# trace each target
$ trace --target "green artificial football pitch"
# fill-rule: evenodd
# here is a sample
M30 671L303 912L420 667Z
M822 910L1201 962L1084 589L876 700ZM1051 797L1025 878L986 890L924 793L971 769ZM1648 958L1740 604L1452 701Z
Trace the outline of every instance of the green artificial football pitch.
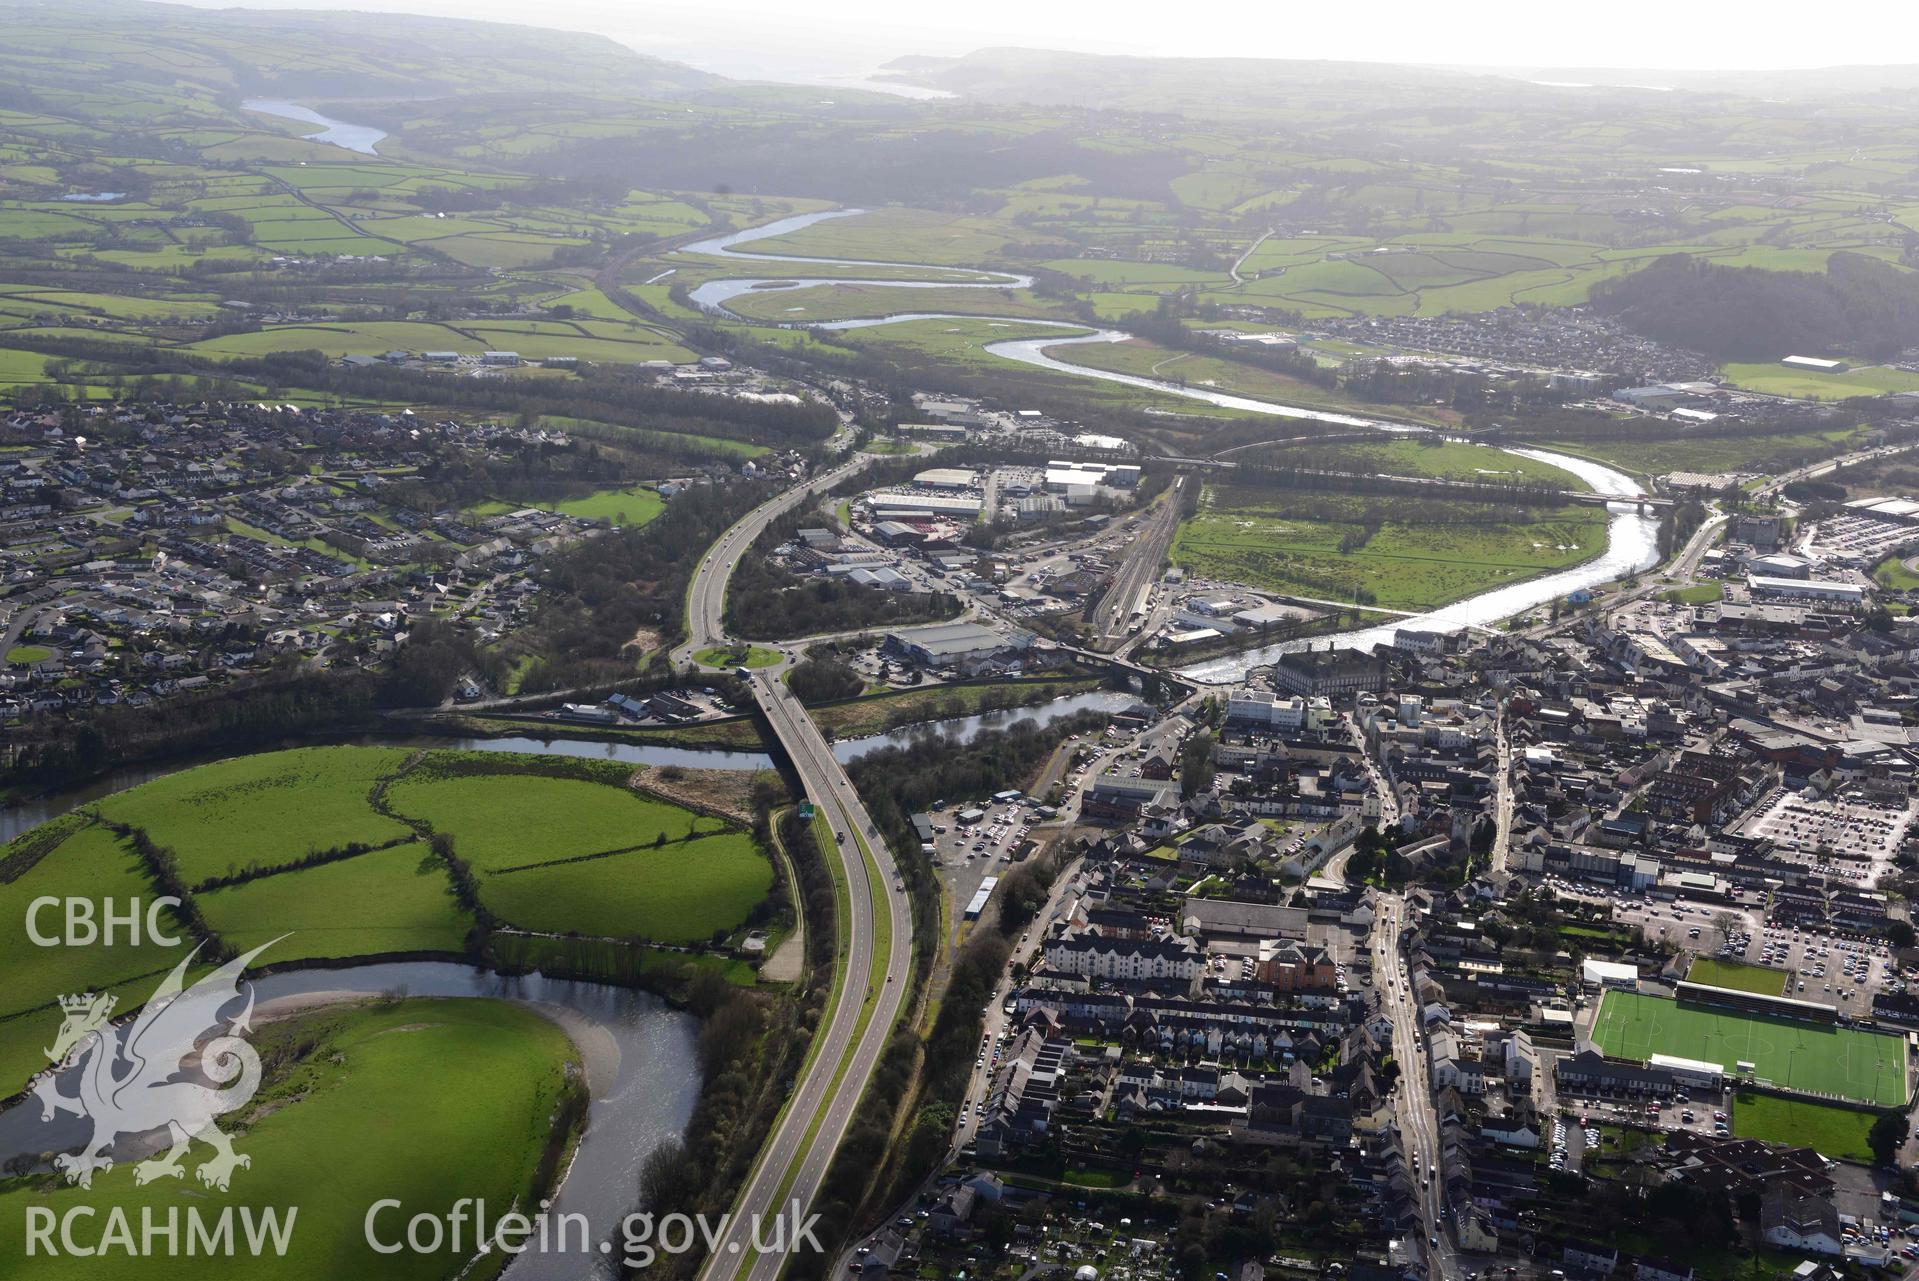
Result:
M1605 995L1593 1029L1593 1042L1607 1056L1643 1061L1656 1053L1722 1064L1730 1076L1740 1061L1751 1062L1759 1079L1792 1089L1838 1096L1882 1106L1902 1106L1907 1100L1905 1046L1900 1037L1850 1028L1826 1026L1707 1007L1617 990Z

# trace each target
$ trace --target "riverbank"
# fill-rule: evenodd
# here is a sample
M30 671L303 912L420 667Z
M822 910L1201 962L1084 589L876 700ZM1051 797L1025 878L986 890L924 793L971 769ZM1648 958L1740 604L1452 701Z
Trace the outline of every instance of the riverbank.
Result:
M597 1240L611 1233L633 1206L641 1167L652 1150L686 1132L702 1090L697 1051L698 1022L693 1015L674 1011L653 995L616 987L531 976L505 977L459 963L417 962L281 972L252 980L251 986L262 1009L280 1003L390 1002L396 995L498 1002L541 1017L558 1038L573 1037L590 1092L584 1132L570 1153L551 1211L584 1214ZM434 1053L403 1077L404 1106L395 1115L433 1106L436 1098L494 1133L502 1115L523 1113L526 1109L474 1108L473 1099L490 1097L501 1082L464 1084L447 1074L487 1068L486 1051ZM263 1142L264 1127L256 1124L241 1143L256 1165L235 1178L270 1177L276 1169L310 1183L311 1169L328 1169L329 1183L348 1193L388 1186L378 1178L349 1179L354 1166L317 1162L312 1144ZM40 1122L37 1103L0 1110L0 1155L61 1149L61 1132ZM358 1065L374 1047L427 1046L420 1029L447 1021L448 1005L437 1018L398 1005L389 1034L369 1040L351 1059ZM512 1263L505 1281L572 1281L580 1261L534 1250ZM329 1124L326 1132L364 1142L393 1128ZM302 1186L287 1203L304 1205L311 1188ZM454 1149L447 1152L465 1168L473 1154ZM387 1169L417 1168L411 1158ZM534 1110L543 1119L552 1109Z
M987 343L982 350L998 359L1082 378L1125 385L1237 411L1391 435L1428 434L1427 426L1394 420L1388 415L1343 413L1261 399L1062 359L1076 346L1136 342L1134 336L1114 327L1087 331L1081 326L1010 316L984 321L1068 331ZM1612 509L1603 551L1425 612L1398 625L1445 632L1487 627L1554 599L1644 570L1657 561L1657 521L1637 510ZM775 262L801 261L816 266L882 266L891 271L907 265L758 253L741 247L859 210L828 210L738 232L693 246L713 257ZM1627 498L1644 494L1638 480L1599 461L1531 447L1503 447L1459 442L1569 472L1598 494ZM1180 669L1190 679L1221 683L1242 679L1246 671L1284 650L1283 645ZM924 313L901 314L835 321L809 327L843 332L908 320L962 319L980 324L982 317L946 317ZM707 282L707 294L695 299L710 310L725 315L724 298L752 288L754 277ZM1388 643L1393 625L1336 634L1332 642L1347 647ZM949 280L890 281L888 287L951 288ZM921 264L928 276L948 276L953 269ZM1488 470L1511 470L1511 463Z
M326 143L369 156L378 156L377 144L388 136L385 130L372 126L355 124L330 118L308 107L284 99L248 98L241 103L243 109L320 127L317 132L301 135L306 141Z

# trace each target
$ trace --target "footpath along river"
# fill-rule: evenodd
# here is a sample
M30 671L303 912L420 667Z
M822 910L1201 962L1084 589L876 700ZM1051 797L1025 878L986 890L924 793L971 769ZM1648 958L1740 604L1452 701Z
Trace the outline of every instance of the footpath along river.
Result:
M1633 575L1657 564L1657 520L1627 501L1610 505L1606 551L1579 565L1480 593L1414 618L1319 638L1310 643L1345 647L1368 646L1387 641L1398 628L1451 632L1487 626L1565 595ZM1002 359L1063 374L1121 384L1244 411L1347 428L1406 434L1424 433L1425 428L1368 417L1288 405L1142 376L1077 365L1052 353L1076 345L1125 341L1133 336L1118 328L1093 329L1070 322L948 313L904 312L796 326L841 331L919 320L946 319L1024 327L1040 326L1068 331L1059 337L1020 338L986 344L983 350ZM970 272L975 279L952 279L961 269L909 263L807 257L754 251L743 246L863 211L848 209L802 215L697 243L682 251L750 261L803 264L816 270L838 267L878 267L929 273L929 279L875 281L844 277L748 277L709 281L690 292L693 303L727 316L726 301L765 288L848 283L904 288L1023 288L1031 279L1010 273ZM1554 465L1578 477L1596 493L1627 500L1644 495L1643 488L1627 474L1593 461L1541 449L1479 446ZM1290 642L1193 665L1180 674L1206 683L1231 683L1300 642Z

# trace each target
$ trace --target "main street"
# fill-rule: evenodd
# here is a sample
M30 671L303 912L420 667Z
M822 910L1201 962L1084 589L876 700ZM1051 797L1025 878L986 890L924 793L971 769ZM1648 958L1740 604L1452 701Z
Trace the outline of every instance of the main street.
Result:
M1428 1257L1432 1281L1458 1275L1452 1242L1444 1230L1440 1130L1433 1105L1417 999L1411 991L1411 979L1399 946L1406 910L1400 896L1383 894L1378 897L1373 939L1376 972L1393 1027L1394 1056L1402 1066L1396 1093L1397 1122L1408 1164L1416 1166L1414 1199L1424 1240L1420 1247Z
M1511 746L1505 714L1507 705L1502 697L1495 713L1495 764L1494 789L1496 831L1490 861L1494 873L1504 873L1507 868L1513 831L1514 805Z
M753 1253L755 1227L788 1210L801 1221L815 1200L901 1011L910 974L912 905L885 841L825 739L781 677L783 666L758 673L748 684L791 761L803 789L833 835L821 854L840 863L849 906L832 1001L816 1033L817 1041L703 1271L704 1281L774 1281L787 1261L783 1253ZM731 571L769 522L867 465L869 458L859 457L767 501L726 531L701 561L688 590L689 639L679 657L725 642L724 604Z

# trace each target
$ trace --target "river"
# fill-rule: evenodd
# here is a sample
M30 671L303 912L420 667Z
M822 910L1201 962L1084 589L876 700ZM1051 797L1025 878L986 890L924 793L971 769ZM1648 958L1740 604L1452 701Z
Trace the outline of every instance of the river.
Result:
M1586 590L1639 573L1659 563L1656 517L1640 515L1635 507L1619 504L1609 506L1608 544L1604 553L1573 568L1535 577L1465 599L1413 618L1325 637L1283 643L1203 662L1181 670L1181 674L1205 683L1232 683L1242 680L1252 668L1271 663L1281 652L1329 644L1345 649L1390 643L1394 631L1402 628L1449 633L1475 628L1488 628L1502 620L1578 590ZM1600 463L1543 450L1516 448L1503 451L1558 466L1580 477L1598 493L1628 497L1644 492L1629 477Z
M585 1133L551 1206L553 1214L581 1213L592 1227L594 1241L612 1238L622 1218L637 1207L640 1165L661 1142L682 1134L697 1101L701 1085L696 1056L697 1020L648 993L604 985L531 976L507 977L452 962L406 962L280 972L251 980L261 1014L268 1017L319 1003L400 992L413 997L489 998L525 1005L541 1012L568 1031L579 1049L592 1098ZM79 1118L42 1122L39 1103L30 1098L0 1113L0 1158L70 1149L83 1141L86 1131ZM505 1271L506 1281L573 1281L592 1269L576 1256L547 1255L530 1248ZM132 1141L116 1158L124 1162L159 1149L159 1141ZM381 1193L366 1189L370 1201Z
M637 766L733 770L773 769L774 761L766 752L682 747L671 745L571 738L558 727L553 737L517 735L490 738L410 735L363 735L331 740L290 740L279 747L314 746L327 741L349 745L531 753L616 761ZM1029 707L1006 709L910 726L835 742L832 751L844 765L880 748L906 745L929 733L966 740L1025 718L1044 724L1087 710L1117 711L1137 700L1130 696L1106 691L1089 691ZM0 844L79 807L182 770L243 753L211 753L122 767L77 786L0 809Z
M1315 639L1309 643L1342 647L1368 646L1387 642L1398 627L1447 632L1487 626L1559 597L1641 572L1657 563L1657 519L1623 503L1611 506L1606 551L1575 567L1493 589L1414 618ZM1121 384L1240 410L1343 427L1411 434L1426 428L1356 415L1283 404L1142 376L1069 363L1050 353L1072 345L1126 341L1132 336L1119 329L1093 329L1071 322L927 312L904 312L807 325L822 330L844 331L914 320L940 319L1024 327L1037 325L1083 332L1057 337L1030 337L987 343L983 350L999 358L1068 375ZM948 272L930 265L816 258L757 253L739 246L863 211L850 209L803 215L705 241L689 248L698 252L755 261L803 262L813 266L881 266ZM1592 461L1540 449L1516 448L1502 451L1557 466L1581 479L1596 493L1628 499L1645 493L1635 480L1620 471ZM1232 683L1279 654L1309 642L1295 641L1195 664L1180 674L1206 683ZM762 277L707 282L690 295L703 307L726 314L725 301L770 283ZM923 288L951 287L939 281L852 282ZM796 286L837 282L821 278L791 282ZM971 283L962 287L1007 287L1002 284Z
M554 1213L582 1213L600 1241L636 1206L639 1168L657 1144L684 1131L700 1089L695 1048L698 1022L645 992L538 975L511 977L450 962L405 962L284 971L253 980L262 1013L269 1016L318 1003L403 991L409 996L489 998L513 1001L538 1009L566 1029L582 1051L592 1100L586 1133L554 1201ZM659 766L735 769L769 768L773 761L764 753L558 738L363 737L347 740L355 744L554 754ZM1087 710L1115 711L1135 700L1117 692L1089 691L1030 708L1008 709L899 729L836 743L834 753L844 762L885 747L906 744L931 731L965 739L1023 718L1047 722ZM0 840L92 801L218 757L206 756L119 770L89 784L0 812ZM0 1163L12 1156L72 1148L84 1137L77 1120L42 1123L38 1103L30 1099L0 1112ZM573 1281L582 1274L579 1259L528 1252L512 1264L505 1281ZM134 1160L158 1150L157 1138L131 1142L117 1159Z
M386 131L372 126L355 124L330 118L302 105L285 100L266 98L250 98L242 102L242 108L320 126L320 131L302 136L307 140L333 144L344 149L371 156L377 155L376 144L388 136Z
M908 268L954 278L937 280L882 280L859 277L787 277L713 280L690 290L689 299L704 310L732 316L725 304L743 294L841 284L873 287L1007 289L1031 287L1033 277L1026 275L867 260L831 259L740 250L737 246L796 232L825 221L853 216L866 211L858 209L839 209L792 216L760 226L701 241L685 246L676 252L735 258L751 261L799 264L808 268L837 267Z

